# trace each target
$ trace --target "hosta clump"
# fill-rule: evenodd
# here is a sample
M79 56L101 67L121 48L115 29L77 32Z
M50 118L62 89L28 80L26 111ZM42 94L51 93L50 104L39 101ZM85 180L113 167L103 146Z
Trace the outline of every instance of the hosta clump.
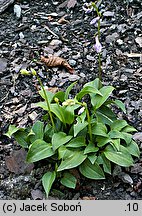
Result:
M74 83L69 86L65 92L61 91L54 94L42 88L39 92L44 101L37 103L37 107L40 107L50 114L45 122L37 120L31 128L18 128L12 125L10 126L6 135L10 137L13 135L14 137L21 146L28 149L27 158L27 163L36 162L45 159L51 164L54 169L46 172L42 178L42 183L48 197L48 195L54 181L57 177L63 185L75 189L77 180L70 170L74 168L78 169L81 174L86 177L92 179L105 179L105 173L111 174L111 167L113 163L125 167L133 166L133 156L138 158L140 154L138 146L132 139L131 132L137 131L124 120L118 119L112 111L110 106L116 105L125 112L125 106L120 100L110 100L109 97L114 89L112 86L103 86L98 78L93 81L85 84L80 92L72 99L69 98L70 92L76 83ZM84 102L84 95L90 95L87 103Z

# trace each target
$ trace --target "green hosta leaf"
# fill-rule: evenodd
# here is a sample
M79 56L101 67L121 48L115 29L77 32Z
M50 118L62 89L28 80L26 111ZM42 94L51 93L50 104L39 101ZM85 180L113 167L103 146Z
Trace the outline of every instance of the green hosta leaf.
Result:
M54 95L52 92L45 90L47 98L48 98L49 103L51 103L52 99L53 99ZM41 97L45 100L46 100L43 90L40 90L39 93Z
M84 155L82 151L72 151L72 155L71 153L70 156L61 162L60 166L59 166L57 171L61 171L66 169L70 169L78 166L86 159L87 155Z
M52 104L50 105L51 111L51 112L55 114L56 115L58 119L61 119L59 120L65 124L66 122L64 112L64 108L61 106L57 104Z
M17 131L14 135L14 137L18 143L18 144L24 148L27 148L28 146L27 138L28 132L24 131Z
M63 174L63 178L61 178L61 181L60 181L62 185L66 186L66 187L75 189L77 181L77 180L71 173L67 172L66 172Z
M129 144L131 142L132 138L132 134L127 133L123 132L121 132L123 136L124 141L125 139L126 144Z
M140 156L140 151L138 146L136 142L132 140L128 146L127 145L127 149L131 155L138 157Z
M99 148L94 146L96 145L92 143L89 143L86 148L85 147L84 154L86 154L96 152L100 149Z
M91 154L87 157L92 164L94 164L97 159L96 153L93 153Z
M63 145L72 139L72 136L68 136L63 132L57 132L59 133L54 133L52 139L52 146L54 151L59 148L59 147Z
M100 93L104 96L96 95L95 96L91 98L92 105L93 105L95 109L97 109L102 106L109 97L112 92L114 89L114 87L110 86L106 86L102 87L100 90L99 88Z
M32 128L32 132L31 130L32 133L28 135L31 135L29 137L31 142L33 142L38 139L43 139L44 133L44 123L40 121L36 121Z
M120 148L120 139L112 139L111 142L113 144L113 148L114 146L119 152Z
M38 107L42 108L44 110L48 111L47 103L44 101L45 102L41 102L35 103L35 106Z
M77 82L78 81L74 82L69 86L68 87L65 92L65 96L64 100L67 100L69 96L69 94L72 89Z
M98 122L94 124L92 128L92 134L105 137L108 137L107 130L106 126L103 124Z
M65 92L60 91L56 93L55 92L53 99L54 100L56 98L60 99L58 100L62 102L65 100Z
M79 100L83 97L84 97L84 95L92 93L94 94L92 95L97 94L99 95L102 96L101 92L97 89L94 87L89 86L85 86L76 96L76 99Z
M66 123L64 113L64 108L61 106L55 103L54 104L50 104L50 106L51 112L55 114L59 120L65 124ZM48 108L46 102L39 102L35 104L37 105L35 106L40 107L45 110L48 111Z
M76 137L78 133L84 129L86 126L87 128L88 122L84 121L86 122L82 123L77 122L74 126L74 136Z
M110 139L111 137L112 139L115 138L119 138L125 140L125 141L128 145L130 143L132 139L132 135L128 133L116 131L114 131L113 130L109 132Z
M10 138L11 138L12 135L18 131L22 129L19 128L14 126L16 125L9 125L9 127L7 133L3 134L5 135ZM24 129L23 128L23 130L24 130Z
M47 172L43 175L42 180L42 184L44 189L46 193L47 198L48 196L53 183L54 182L56 178L56 174L55 171L53 172Z
M133 127L129 125L125 127L122 129L122 132L130 133L133 132L137 132L137 130Z
M118 100L116 100L112 102L117 105L125 114L126 112L126 110L125 105L122 101Z
M52 149L52 145L50 143L46 143L46 142L40 139L37 140L30 145L29 150L27 156L27 162L35 162L51 156L55 154L54 153Z
M88 178L93 179L97 179L95 180L100 179L105 179L105 177L103 171L100 166L96 163L92 164L87 158L79 167L79 172L80 170L81 174Z
M113 121L112 119L105 115L105 114L98 111L97 110L95 114L97 118L98 123L99 122L103 122L102 123L110 125Z
M49 141L51 142L51 139L54 133L54 128L49 124L48 123L45 127L44 132L44 139L46 142Z
M119 165L124 167L128 167L133 165L133 160L128 150L124 146L120 146L120 151L118 151L111 146L110 145L106 147L104 151L104 155L105 155L107 159Z
M68 149L63 145L64 146L60 146L58 149L58 159L60 160L61 159L65 159L71 155L72 153L72 151Z
M85 84L84 87L89 86L93 87L97 89L98 89L103 86L102 85L102 84L99 78L96 78L96 79L92 81Z
M102 159L102 163L104 171L109 174L111 174L111 165L110 160L108 160L104 154L103 152L101 155Z
M97 145L98 147L102 147L108 143L112 142L111 141L111 139L107 137L97 136L96 141L97 141Z
M74 121L74 106L65 106L64 109L65 122L68 124L72 124Z
M66 144L66 147L77 148L84 146L86 146L85 139L84 137L80 136L79 137L73 138L70 142Z
M97 121L100 122L104 123L105 124L110 125L112 124L115 119L116 121L116 116L108 106L103 105L97 110L96 110L95 114L97 118Z
M116 120L110 125L111 129L111 130L120 131L128 125L128 123L124 120Z

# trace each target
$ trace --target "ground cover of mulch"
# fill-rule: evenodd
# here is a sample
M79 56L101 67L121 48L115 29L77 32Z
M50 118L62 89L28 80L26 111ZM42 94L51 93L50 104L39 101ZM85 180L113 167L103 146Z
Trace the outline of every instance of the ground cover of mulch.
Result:
M72 93L74 94L80 90L83 84L96 78L98 71L97 56L93 46L95 42L93 36L98 28L89 24L95 14L85 15L82 9L83 1L79 0L55 0L43 0L37 1L20 0L14 2L21 6L22 10L22 15L20 19L16 18L13 12L14 3L0 15L0 199L45 199L44 191L40 180L47 167L46 159L39 163L27 165L25 161L26 152L12 139L9 139L3 135L7 130L9 124L15 124L21 127L31 125L36 119L41 119L42 113L40 109L35 108L34 103L40 100L38 93L39 84L34 77L25 77L19 74L20 69L33 67L39 73L44 85L48 87L53 91L57 89L65 90L68 85L77 80L78 82ZM106 85L112 85L116 88L112 97L122 100L126 104L127 115L123 114L120 110L115 110L120 118L122 117L138 130L133 136L142 151L142 66L141 68L142 58L141 50L142 44L142 35L141 31L142 15L142 3L138 0L104 0L100 0L100 8L104 18L101 21L101 41L103 46L102 55L103 83ZM135 166L127 169L115 166L112 176L106 176L106 180L96 181L89 180L81 177L79 186L76 190L68 189L62 186L57 182L55 183L48 199L90 199L111 200L142 199L142 153L139 159L135 159ZM46 68L44 64L40 62L40 55L48 56L53 55L65 58L68 62L75 70L74 74L70 74L66 69L62 67Z

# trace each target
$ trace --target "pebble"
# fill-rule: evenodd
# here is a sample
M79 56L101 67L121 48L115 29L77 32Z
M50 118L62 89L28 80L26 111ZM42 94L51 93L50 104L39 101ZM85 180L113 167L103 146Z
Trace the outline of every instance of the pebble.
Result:
M134 69L126 68L125 67L125 72L128 73L134 74L132 73L134 73Z
M50 43L51 46L57 46L62 44L62 41L57 39L53 39Z
M125 183L129 183L131 186L133 183L133 179L130 177L131 176L126 173L122 172L119 174L119 178Z
M106 36L106 43L110 44L111 43L115 42L116 40L119 36L119 34L115 32L116 33L114 33L110 35Z
M80 75L80 77L85 78L87 76L85 74L81 72Z
M69 80L71 81L75 81L80 79L80 76L79 76L75 74L71 75L70 74Z
M76 61L76 60L71 59L70 58L69 63L71 66L75 66L77 62Z
M113 17L114 16L114 12L108 11L107 11L103 13L103 16L106 17Z
M125 24L121 24L117 26L118 32L125 33L126 29L127 31L128 26Z
M118 45L122 45L123 44L123 40L119 39L118 38L117 43Z
M89 55L86 56L87 60L91 61L95 61L95 58L93 56Z
M54 86L56 82L56 79L52 78L53 79L49 82L47 83L51 86Z
M20 39L24 39L24 35L21 31L19 34Z
M133 136L133 139L136 140L138 140L142 142L142 132L137 132L139 133L135 133Z
M0 72L4 71L6 69L8 60L4 58L0 58Z
M122 82L127 81L127 76L123 74L122 74L120 78L120 81L124 81Z
M137 37L135 40L137 44L141 47L142 47L142 37Z
M16 4L14 6L14 13L18 19L21 17L21 9L20 5Z
M33 121L37 118L38 114L34 111L33 112L29 114L29 118Z

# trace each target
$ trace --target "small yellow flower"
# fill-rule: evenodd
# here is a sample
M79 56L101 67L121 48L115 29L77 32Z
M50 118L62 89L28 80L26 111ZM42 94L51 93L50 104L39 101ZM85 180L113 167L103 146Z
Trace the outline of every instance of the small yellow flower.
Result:
M70 106L75 105L75 100L73 99L69 99L65 101L61 104L64 106Z
M54 101L57 103L59 103L59 99L56 97L55 96Z
M37 73L32 67L31 69L32 75L35 76L37 75Z
M31 73L25 69L21 69L23 70L20 70L20 73L23 75L30 75Z

